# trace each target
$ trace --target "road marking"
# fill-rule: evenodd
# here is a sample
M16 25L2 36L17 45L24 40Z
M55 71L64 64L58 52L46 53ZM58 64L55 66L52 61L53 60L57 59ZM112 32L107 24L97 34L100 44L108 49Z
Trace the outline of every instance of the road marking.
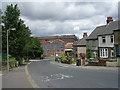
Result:
M0 74L1 77L3 74Z
M43 80L41 81L46 82L48 82L56 80L62 80L66 78L68 79L69 78L73 78L73 76L69 75L64 75L66 74L57 73L59 74L55 74L48 76L40 76Z
M25 70L27 77L28 81L29 81L33 88L39 88L39 87L32 78L30 74L29 73L28 69L28 65L25 66ZM29 62L29 64L30 64L30 63Z
M44 59L40 60L28 60L33 62L42 61L50 61L52 59Z

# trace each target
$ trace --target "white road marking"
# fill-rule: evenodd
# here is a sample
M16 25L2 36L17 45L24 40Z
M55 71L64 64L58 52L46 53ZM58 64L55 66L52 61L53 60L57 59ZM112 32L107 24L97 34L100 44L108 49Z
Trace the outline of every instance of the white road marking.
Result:
M1 77L3 74L0 74Z
M47 82L55 80L61 80L67 78L73 78L73 76L69 75L62 74L58 73L60 74L55 74L48 76L40 76L43 80L41 81L46 82Z

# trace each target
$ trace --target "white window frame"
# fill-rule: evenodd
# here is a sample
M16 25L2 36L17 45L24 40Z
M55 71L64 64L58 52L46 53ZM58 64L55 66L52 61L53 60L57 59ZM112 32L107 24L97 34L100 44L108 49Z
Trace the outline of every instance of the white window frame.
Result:
M110 43L114 43L114 36L112 34L110 37Z
M107 37L103 36L102 35L102 43L106 43L106 38ZM105 42L103 42L104 41L105 39Z
M108 48L100 48L100 57L103 58L108 58Z
M111 57L114 57L114 50L111 50Z

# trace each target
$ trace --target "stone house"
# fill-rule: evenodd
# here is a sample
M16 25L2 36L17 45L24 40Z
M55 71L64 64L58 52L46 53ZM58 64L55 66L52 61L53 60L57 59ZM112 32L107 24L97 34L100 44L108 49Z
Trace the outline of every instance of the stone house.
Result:
M106 25L102 25L104 26L100 26L96 27L86 40L87 41L86 46L87 49L90 49L91 53L91 55L94 59L94 57L98 57L98 36L101 32L102 29L103 31Z
M118 23L117 25L118 21L113 21L111 22L107 25L106 26L104 30L101 34L98 35L98 44L99 42L98 46L99 52L99 57L102 58L110 58L115 57L115 46L114 48L115 42L117 43L115 39L114 40L116 33L114 36L114 30L118 30ZM118 36L117 34L116 38Z
M97 27L96 28L90 35L87 39L87 48L89 48L91 50L92 56L93 57L107 58L111 58L114 57L119 56L119 51L120 53L119 46L120 48L120 43L119 36L120 38L119 34L120 36L119 32L120 34L120 28L118 26L118 22L120 22L120 21L114 21L113 22L112 17L108 17L106 21L107 21L107 25L104 25Z
M114 49L115 53L115 57L120 57L120 29L118 30L114 30L114 45L115 51Z
M84 33L83 36L84 37L79 40L75 42L74 41L73 48L74 48L73 51L75 55L76 58L81 58L86 57L86 40L88 35L86 34L88 33Z

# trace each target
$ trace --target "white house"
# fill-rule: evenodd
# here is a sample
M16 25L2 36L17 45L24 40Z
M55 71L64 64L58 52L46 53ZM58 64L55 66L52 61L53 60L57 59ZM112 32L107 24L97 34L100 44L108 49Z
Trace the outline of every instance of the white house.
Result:
M114 57L114 34L109 34L111 35L104 35L98 36L98 40L99 54L100 58L103 58Z
M114 45L115 45L114 41L115 43L114 36L115 38L114 34L114 30L118 30L118 23L117 25L118 21L113 21L109 23L106 25L107 26L103 28L105 29L101 30L101 32L98 36L98 43L99 57L102 58L108 58L115 57L115 48Z

